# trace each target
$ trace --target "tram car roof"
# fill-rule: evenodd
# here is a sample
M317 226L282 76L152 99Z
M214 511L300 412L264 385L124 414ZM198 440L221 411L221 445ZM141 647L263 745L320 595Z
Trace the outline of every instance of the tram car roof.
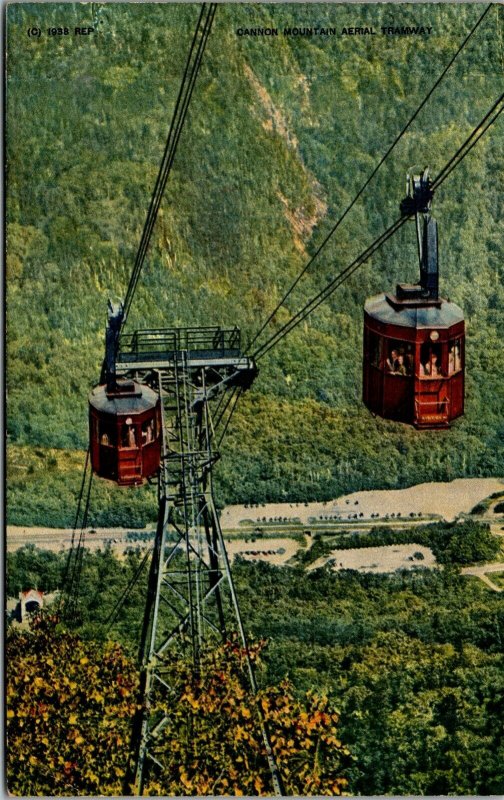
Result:
M119 415L140 414L154 408L159 400L156 392L148 386L131 380L117 379L117 391L109 392L106 385L96 386L90 393L89 402L96 411Z
M448 300L427 301L416 303L408 301L400 301L394 296L387 293L382 293L367 299L365 306L365 312L372 318L383 323L411 328L449 328L456 324L464 321L464 316L461 307Z

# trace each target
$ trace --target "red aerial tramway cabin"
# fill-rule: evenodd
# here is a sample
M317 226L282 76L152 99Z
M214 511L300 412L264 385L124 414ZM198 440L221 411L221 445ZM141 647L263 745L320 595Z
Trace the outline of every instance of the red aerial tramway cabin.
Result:
M109 302L109 311L105 342L105 355L100 382L89 394L89 419L91 464L93 472L100 477L113 481L122 486L139 485L158 473L161 465L163 426L161 393L166 398L168 389L162 389L158 365L180 365L191 366L211 365L211 375L209 379L217 384L224 383L225 370L233 368L236 384L244 388L249 386L256 373L252 360L241 356L240 333L236 327L225 330L217 327L168 329L136 331L132 334L120 334L125 311L122 305L116 308ZM177 389L167 407L180 416L180 400ZM173 391L174 381L169 381Z
M437 223L430 215L432 195L426 169L422 176L408 176L409 195L401 205L401 210L409 215L415 212L420 263L420 283L415 285L397 284L396 294L384 293L368 299L365 304L364 319L363 401L371 411L384 418L411 424L420 429L433 428L448 428L452 420L464 414L465 324L462 310L454 303L438 297L438 266Z
M92 390L89 400L91 459L93 471L98 475L115 481L120 485L130 485L139 484L156 473L160 465L161 439L160 403L158 394L146 385L130 380L118 380L114 386L100 385Z
M161 403L159 394L146 384L116 376L115 366L119 337L123 314L122 306L117 309L109 305L109 318L106 333L106 352L101 381L91 392L89 398L90 451L92 470L99 476L116 482L120 485L138 485L157 473L160 465L162 432L161 427Z

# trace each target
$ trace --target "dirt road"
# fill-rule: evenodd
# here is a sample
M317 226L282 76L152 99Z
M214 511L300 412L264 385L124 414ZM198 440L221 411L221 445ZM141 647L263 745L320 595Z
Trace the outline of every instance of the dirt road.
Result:
M494 563L489 563L479 566L472 566L461 569L462 574L474 576L479 578L486 584L495 591L500 592L504 590L492 581L488 574L494 572L500 572L504 574L504 562L498 562Z
M63 549L67 549L71 547L73 533L72 529L62 529L38 527L29 527L7 526L6 544L8 553L14 551L27 544L33 544L38 548L57 552ZM128 530L121 528L96 528L94 532L86 531L85 546L92 550L103 549L110 544L118 554L122 554L127 547L146 546L148 542L136 542L126 538ZM79 530L76 535L75 543L78 543Z

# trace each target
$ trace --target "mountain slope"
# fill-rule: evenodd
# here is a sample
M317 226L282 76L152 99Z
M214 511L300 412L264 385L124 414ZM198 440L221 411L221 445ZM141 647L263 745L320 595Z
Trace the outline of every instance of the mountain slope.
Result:
M480 5L352 6L219 6L213 29L128 326L240 325L245 341L258 329L427 92L483 9ZM8 430L10 443L45 448L83 449L86 444L86 398L100 371L107 298L124 294L162 152L185 57L198 11L193 5L136 5L24 4L8 8L7 149L8 180L7 261ZM221 501L322 498L360 488L406 485L424 480L498 474L504 462L504 381L501 367L504 320L502 209L503 126L500 120L448 180L434 201L440 225L441 291L463 307L467 318L467 414L448 432L422 432L373 418L361 404L362 305L366 297L417 275L414 229L408 225L324 305L262 361L259 378L235 415L219 471ZM271 332L396 218L406 171L413 164L429 164L435 175L494 101L502 78L502 8L496 6L331 242L270 325ZM377 30L391 22L433 26L431 37L284 37L283 26L371 24ZM27 27L89 24L98 31L85 41L73 36L28 38ZM23 491L46 503L38 483L28 476L17 486L16 515L23 506ZM237 27L278 26L278 38L238 37Z

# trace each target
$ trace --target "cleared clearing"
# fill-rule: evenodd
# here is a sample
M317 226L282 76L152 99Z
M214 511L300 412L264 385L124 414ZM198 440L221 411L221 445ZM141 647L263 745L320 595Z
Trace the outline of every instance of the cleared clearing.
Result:
M223 529L235 529L248 521L260 525L279 518L291 520L299 520L305 526L314 521L322 521L327 517L334 517L333 521L346 521L355 514L362 514L361 519L371 519L371 515L380 515L375 519L384 519L387 515L407 519L411 513L424 517L435 516L451 522L460 514L470 512L474 506L496 492L500 491L504 492L504 478L471 478L459 479L445 483L425 483L404 489L392 490L377 490L357 492L327 502L299 503L269 503L255 507L240 505L233 505L225 508L222 513L221 522Z
M320 567L332 560L332 569L336 571L347 569L356 570L360 572L387 573L400 569L411 569L417 567L426 567L431 568L436 566L436 560L430 548L415 544L377 546L357 549L340 550L336 549L329 554L318 559L306 568L310 571ZM415 558L418 553L422 553L423 559Z

